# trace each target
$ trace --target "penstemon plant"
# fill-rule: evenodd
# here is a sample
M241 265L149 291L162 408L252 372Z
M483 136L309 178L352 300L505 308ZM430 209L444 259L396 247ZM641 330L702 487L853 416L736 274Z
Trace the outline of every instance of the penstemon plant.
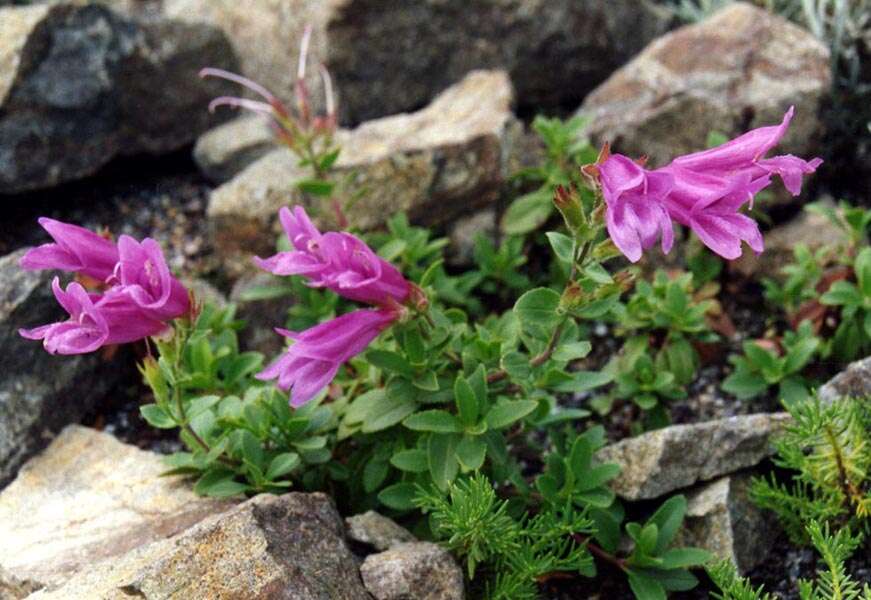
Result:
M330 491L345 512L378 508L413 523L465 558L471 589L491 598L535 597L538 583L565 572L592 577L600 567L624 574L638 598L664 598L668 591L689 589L697 583L690 570L708 560L705 551L670 547L687 507L681 496L666 500L646 521L625 523L625 510L607 484L620 470L594 458L605 442L604 429L578 423L591 413L571 403L571 398L614 382L618 392L652 409L660 400L681 396L694 356L687 340L706 339L705 303L693 304L688 277L640 288L624 309L619 300L634 284L635 270L614 261L621 255L634 263L659 240L666 253L673 245L673 221L691 227L707 247L728 260L740 257L742 240L761 252L763 239L755 222L738 211L778 175L794 195L819 163L790 156L762 158L787 132L792 108L779 126L762 127L707 151L680 157L658 170L604 148L595 161L580 168L574 164L580 151L552 121L538 124L561 149L551 158L571 175L546 177L553 208L535 213L539 225L555 210L564 226L545 233L561 275L556 282L521 291L527 280L507 277L519 248L478 248L485 268L469 276L452 276L443 268L442 242L398 216L389 219L387 230L359 237L346 231L321 231L301 205L278 212L286 237L275 256L254 259L257 266L290 282L284 289L305 289L310 306L291 315L293 331L276 316L277 333L290 341L284 353L268 362L260 353L240 351L233 309L199 305L170 273L159 246L122 236L117 243L72 225L42 220L54 242L28 252L20 264L26 269L57 269L77 274L65 292L55 280L55 296L70 315L69 320L21 332L55 354L79 354L112 344L152 338L141 371L156 400L142 408L143 417L156 428L178 428L186 450L167 457L171 472L194 476L198 493L215 496L300 489ZM578 364L592 351L589 323L623 314L628 330L657 330L665 341L655 356L639 353L630 366L638 373L584 370ZM256 87L267 103L225 99L217 101L266 112L285 136L296 123L264 89ZM470 292L488 282L505 284L483 292L518 290L507 310L486 313ZM620 548L623 533L633 542L627 552ZM206 71L248 84L235 75Z

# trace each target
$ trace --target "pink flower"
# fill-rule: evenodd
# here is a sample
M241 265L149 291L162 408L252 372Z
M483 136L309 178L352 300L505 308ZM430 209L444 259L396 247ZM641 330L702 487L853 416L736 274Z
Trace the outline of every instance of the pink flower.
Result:
M371 341L398 318L398 312L386 309L354 311L313 327L300 333L277 329L278 332L294 341L287 351L256 377L261 380L278 379L277 386L283 390L291 390L290 404L295 407L301 406L313 398L332 381L342 364L365 349Z
M119 257L116 245L111 241L91 231L78 226L43 217L39 219L39 223L49 234L54 239L54 243L45 244L31 250L22 257L19 264L24 270L39 270L56 269L71 272L76 272L102 282L111 275Z
M671 221L663 206L662 202L674 184L669 174L647 171L625 156L613 155L599 166L599 175L606 206L606 225L612 241L633 263L639 260L643 250L650 248L661 234L663 253L669 253L673 243L673 231Z
M43 339L46 350L53 354L77 354L95 351L102 346L130 342L162 333L168 329L167 322L189 312L190 302L188 291L170 272L160 247L154 240L148 238L140 242L123 234L116 244L80 227L42 218L41 223L57 242L30 251L21 259L21 267L28 269L59 269L76 272L99 280L107 288L100 293L88 293L79 282L70 283L65 292L56 277L52 285L55 297L69 315L69 320L30 329L19 330L21 335L29 339Z
M80 354L92 352L106 345L126 343L162 333L167 329L166 323L150 318L124 296L115 294L104 296L89 293L79 284L75 282L69 284L66 291L62 290L58 278L54 278L52 285L54 294L59 303L69 314L69 320L33 328L19 330L20 335L29 339L42 339L46 350L52 354Z
M311 222L303 208L298 206L292 212L284 206L279 213L280 221L296 251L282 252L267 259L255 258L255 262L259 267L276 275L301 275L307 277L312 287L325 287L349 299L379 306L405 302L411 292L411 286L394 266L378 256L361 240L350 234L342 232L329 232L322 235Z
M790 155L763 158L764 154L777 145L787 130L795 110L790 108L780 125L758 128L713 149L678 157L666 167L651 171L643 168L624 156L615 154L607 158L596 168L606 205L606 222L611 239L631 262L640 260L642 250L650 248L661 234L663 251L667 253L672 245L671 219L691 228L711 250L727 259L737 259L741 254L741 242L746 242L757 254L763 250L763 240L756 222L738 212L745 203L752 204L755 195L770 184L772 175L780 176L787 189L794 195L800 194L803 175L814 172L822 162L818 157L809 161Z
M140 243L128 235L122 235L118 240L119 260L109 281L115 284L114 293L124 293L145 313L158 320L169 320L187 313L190 307L189 294L185 287L171 274L159 244L148 237Z

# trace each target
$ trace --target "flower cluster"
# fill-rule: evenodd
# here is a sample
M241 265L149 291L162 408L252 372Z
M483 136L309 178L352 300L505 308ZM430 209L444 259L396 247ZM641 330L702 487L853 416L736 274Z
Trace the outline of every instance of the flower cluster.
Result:
M769 185L773 175L778 175L790 193L800 194L803 175L813 173L822 162L818 157L809 161L790 155L763 158L784 136L795 111L791 107L779 125L758 128L715 148L675 158L668 166L650 171L628 157L617 154L603 156L595 168L607 207L605 218L609 234L614 243L627 258L634 262L641 258L642 251L651 247L660 238L663 252L668 253L673 243L672 220L690 227L711 250L727 259L737 259L741 254L741 242L746 242L757 254L763 250L762 236L755 221L738 211L746 203L752 204L754 196Z
M76 273L78 277L63 290L57 277L52 281L52 289L57 300L70 316L67 320L21 331L23 337L42 340L47 351L53 354L79 354L92 352L106 345L131 342L166 332L169 321L190 311L189 292L171 274L159 245L153 240L148 238L140 242L126 235L120 237L117 244L87 229L42 217L39 222L55 241L30 250L22 258L19 265L26 270L56 269ZM98 290L87 291L85 284Z
M279 333L295 341L287 351L257 377L263 379L278 379L278 388L291 391L291 405L299 406L309 401L333 379L342 364L365 349L368 344L402 315L402 304L411 299L413 287L394 266L379 257L362 241L351 234L340 232L321 233L312 223L303 208L296 206L293 211L284 207L278 216L294 250L277 254L267 259L255 258L256 265L276 275L301 275L307 278L310 286L327 288L346 298L379 307L354 311L299 333L278 329Z

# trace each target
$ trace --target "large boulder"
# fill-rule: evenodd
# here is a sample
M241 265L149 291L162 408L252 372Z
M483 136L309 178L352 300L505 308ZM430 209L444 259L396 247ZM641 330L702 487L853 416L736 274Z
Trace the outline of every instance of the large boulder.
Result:
M645 0L483 0L471 3L465 0L344 0L327 23L327 65L335 76L342 100L339 106L345 122L354 123L423 106L438 92L474 69L505 69L510 73L521 107L535 109L560 107L579 102L589 91L666 29L670 20L667 12Z
M601 449L597 454L598 461L605 463L615 463L621 467L621 473L611 483L611 487L621 497L630 501L656 498L665 494L755 465L773 453L770 440L791 419L787 413L774 413L731 417L696 424L671 426L625 439Z
M353 224L364 229L379 225L391 214L405 210L414 221L430 224L444 223L458 215L495 202L507 177L508 156L518 125L511 112L512 88L505 72L475 71L442 93L428 107L415 113L397 115L368 122L353 130L339 132L337 139L343 150L335 166L340 181L350 177L352 190L365 190L365 195L354 203L347 215ZM222 253L255 252L272 252L274 238L263 234L275 224L278 208L299 201L296 183L310 175L298 166L293 155L285 148L278 148L258 160L212 193L208 211L216 236L216 246Z
M24 271L17 264L27 250L23 249L0 259L0 389L0 489L10 481L24 461L47 445L64 426L80 421L126 372L118 366L128 361L123 352L111 361L98 354L71 356L52 356L44 351L38 342L22 338L17 330L60 320L65 313L58 305L51 291L52 273Z
M39 592L31 596L31 600L82 600L96 598L124 600L133 597L153 599L172 598L226 598L302 600L324 599L337 600L371 600L363 586L355 558L346 545L341 519L327 496L319 493L311 494L291 493L280 496L260 495L221 514L209 517L179 535L138 548L121 557L107 560L85 568L59 588Z
M686 26L656 40L587 97L579 112L590 118L588 131L596 142L611 141L615 150L628 155L650 157L652 165L661 166L677 155L704 149L709 132L715 131L732 136L758 126L779 123L788 107L795 104L796 114L789 133L778 148L779 153L811 155L818 146L821 130L818 111L831 85L829 53L826 47L809 32L775 15L746 3L736 2L701 23Z
M27 582L31 589L60 586L74 573L96 562L121 555L136 547L175 535L210 515L228 509L231 503L199 497L190 488L189 482L159 475L167 469L159 455L120 442L111 435L80 426L68 426L47 450L26 464L13 482L0 495L0 597L18 597L22 582Z
M229 90L227 82L199 79L196 72L205 65L234 69L238 66L229 43L221 31L204 24L189 24L162 18L134 21L100 4L63 2L0 8L0 194L47 187L92 174L116 156L143 153L162 153L180 148L216 122L206 109L210 99Z

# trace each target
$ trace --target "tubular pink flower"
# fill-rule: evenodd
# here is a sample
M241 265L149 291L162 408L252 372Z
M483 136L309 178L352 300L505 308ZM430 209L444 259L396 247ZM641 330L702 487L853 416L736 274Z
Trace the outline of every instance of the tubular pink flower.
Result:
M660 235L663 253L669 252L673 243L673 231L671 221L661 202L674 185L668 174L647 171L627 157L614 154L599 166L600 181L607 207L606 214L606 223L609 234L614 243L630 261L635 262L641 258L642 251L651 247Z
M148 237L140 243L128 235L122 235L118 241L119 259L110 282L115 284L112 294L125 294L146 314L155 319L164 321L174 319L188 312L190 307L189 292L171 273L158 243Z
M21 259L19 263L24 270L43 270L54 269L79 273L102 282L110 276L118 259L118 249L113 242L85 228L44 217L38 221L54 240L54 243L45 244L30 250Z
M144 315L139 307L122 296L116 295L99 296L90 294L79 284L74 282L69 284L66 291L62 290L58 278L54 278L52 285L54 294L59 303L69 314L69 320L29 329L23 329L18 332L25 338L43 340L44 347L49 353L69 355L93 352L103 346L130 342L161 333L167 328L167 324Z
M788 190L794 195L800 194L803 176L814 172L823 161L817 157L809 161L790 155L762 158L784 137L795 110L790 108L779 125L758 128L715 148L679 157L666 167L649 171L622 155L612 155L596 167L606 204L606 222L610 236L618 248L633 262L639 259L643 250L653 245L661 231L663 252L668 252L672 242L670 224L672 219L691 228L710 249L727 259L735 259L741 255L741 242L746 242L757 254L763 251L763 238L754 220L738 212L745 203L752 204L755 195L770 184L773 175L779 176Z
M277 275L302 275L309 279L309 286L327 288L349 299L379 306L405 302L411 291L411 286L394 266L378 256L362 241L350 234L342 232L329 232L322 235L311 222L303 208L298 206L292 212L284 206L279 213L280 220L295 250L279 253L267 259L257 257L253 260L258 267Z
M365 309L346 314L298 333L280 329L275 330L294 341L288 350L256 377L262 380L277 379L279 389L291 391L290 404L295 407L301 406L313 398L332 381L342 364L365 349L379 334L396 320L398 315L395 311L384 309Z

